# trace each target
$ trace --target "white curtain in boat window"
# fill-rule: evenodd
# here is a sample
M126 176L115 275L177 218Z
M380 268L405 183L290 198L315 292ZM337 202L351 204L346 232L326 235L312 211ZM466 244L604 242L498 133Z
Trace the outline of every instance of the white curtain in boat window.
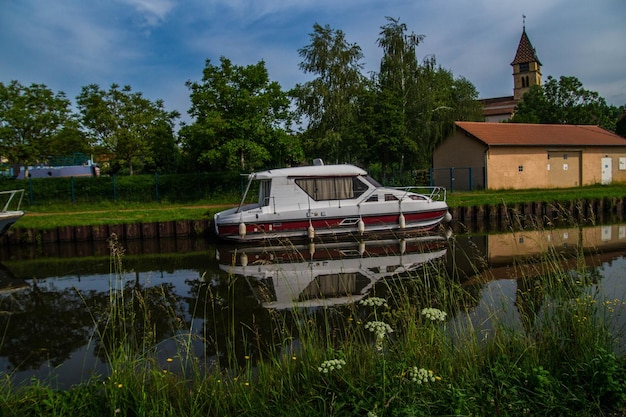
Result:
M317 201L324 200L337 200L354 198L353 181L353 177L335 177L331 178L300 178L295 180L296 184L306 192L312 199Z

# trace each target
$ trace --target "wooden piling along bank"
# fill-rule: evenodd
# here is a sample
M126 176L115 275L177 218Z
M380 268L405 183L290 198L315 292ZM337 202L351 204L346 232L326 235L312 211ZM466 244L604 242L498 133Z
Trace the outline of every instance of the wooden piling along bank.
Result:
M121 240L150 239L203 236L209 234L209 220L199 220L175 221L161 222L139 223L112 225L84 226L66 226L47 230L12 228L2 237L0 244L28 244L62 242L77 242L104 241L114 234Z
M455 207L450 209L453 219L453 228L457 231L492 231L538 227L565 226L577 224L582 226L607 222L620 222L625 219L626 197L618 198L587 199L568 202L543 202L508 204L486 205L466 207Z
M625 219L626 197L618 198L588 199L569 202L545 202L510 204L486 205L450 208L453 230L460 232L472 231L476 232L506 230L512 228L529 228L539 226L563 226L575 224L583 225L607 222L619 222ZM82 242L107 240L113 233L121 240L170 238L194 236L199 237L212 237L212 225L210 220L197 220L160 222L91 226L62 227L46 230L11 228L0 240L0 244L30 244L60 242Z

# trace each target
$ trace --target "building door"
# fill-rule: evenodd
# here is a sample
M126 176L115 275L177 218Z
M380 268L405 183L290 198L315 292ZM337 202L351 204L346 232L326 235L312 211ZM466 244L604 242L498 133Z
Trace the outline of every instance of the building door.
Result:
M601 184L610 184L612 181L612 159L607 157L603 158L601 158L602 169L601 174Z

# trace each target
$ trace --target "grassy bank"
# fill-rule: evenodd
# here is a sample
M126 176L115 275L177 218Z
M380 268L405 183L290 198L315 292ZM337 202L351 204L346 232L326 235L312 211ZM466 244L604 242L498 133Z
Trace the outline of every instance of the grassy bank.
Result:
M44 230L65 226L83 226L147 222L160 222L180 220L197 220L212 217L214 213L239 203L236 197L228 199L223 198L209 201L199 201L192 204L148 203L101 203L72 205L64 204L38 205L24 208L28 213L12 227ZM451 207L455 207L494 204L512 204L528 202L561 202L600 198L620 198L626 196L626 186L620 185L580 187L567 189L547 190L510 190L494 191L458 192L448 194L448 202Z
M492 299L484 303L489 324L475 322L474 312L480 299L476 288L469 288L438 262L398 275L375 287L367 299L340 307L283 311L268 310L269 328L262 328L264 321L240 323L233 315L235 296L217 294L208 279L197 286L194 316L207 318L207 324L199 330L180 314L175 301L154 289L117 287L124 270L122 248L111 245L112 275L109 306L103 311L94 311L93 342L110 362L110 373L63 392L34 381L29 387L14 387L6 376L0 384L0 415L7 416L223 416L231 415L270 416L608 416L622 409L626 400L626 361L619 354L613 324L622 301L602 299L594 289L598 274L585 265L583 253L573 253L576 268L573 272L562 266L572 259L550 250L534 261L543 268L540 276L519 270L515 304L503 305ZM163 308L168 310L177 353L161 362L154 348L154 328L146 298L161 298ZM207 354L201 358L190 354L193 343L202 343ZM242 277L229 275L225 285L233 291Z

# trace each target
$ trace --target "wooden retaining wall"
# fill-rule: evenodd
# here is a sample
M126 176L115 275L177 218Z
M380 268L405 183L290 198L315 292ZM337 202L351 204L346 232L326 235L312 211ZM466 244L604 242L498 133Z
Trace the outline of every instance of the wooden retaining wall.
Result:
M0 244L28 244L62 242L79 242L104 241L114 234L121 240L149 239L203 236L209 234L209 220L190 220L186 221L176 221L94 226L66 226L48 230L12 228L0 239Z
M465 207L455 207L450 209L453 219L453 228L457 231L485 231L529 228L535 226L564 226L576 224L582 225L624 221L626 217L626 197L614 198L588 199L569 202L543 202L488 205Z
M626 218L626 197L619 198L607 198L556 203L539 202L531 203L486 205L465 207L454 207L450 209L453 218L452 227L456 232L505 230L538 226L557 226L594 224L612 221L619 222ZM0 239L0 244L34 244L39 243L105 241L114 233L120 240L151 239L196 236L212 236L211 222L206 220L177 221L130 224L91 226L63 227L47 230L12 228Z

